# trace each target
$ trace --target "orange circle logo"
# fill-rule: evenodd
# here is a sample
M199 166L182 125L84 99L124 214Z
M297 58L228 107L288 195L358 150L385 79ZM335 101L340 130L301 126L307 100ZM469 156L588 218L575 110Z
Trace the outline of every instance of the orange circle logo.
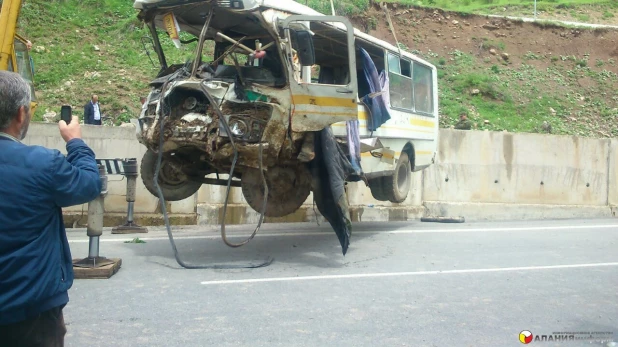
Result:
M520 342L524 344L528 344L532 342L533 338L533 334L529 331L525 330L525 331L520 332L519 337Z

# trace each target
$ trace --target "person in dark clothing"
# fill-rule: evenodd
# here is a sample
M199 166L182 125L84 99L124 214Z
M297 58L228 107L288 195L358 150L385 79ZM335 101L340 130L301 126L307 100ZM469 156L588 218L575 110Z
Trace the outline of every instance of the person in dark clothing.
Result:
M471 130L472 128L472 122L467 118L467 114L465 113L461 113L460 116L460 121L455 125L455 129L464 130Z
M97 95L92 95L91 99L84 107L84 124L97 125L102 125L102 115L100 110L100 106Z
M0 346L63 346L66 329L62 312L69 300L68 291L71 287L74 279L71 254L62 217L62 208L88 202L100 195L102 187L94 154L81 138L81 132L78 117L74 117L68 125L62 120L59 124L60 135L66 142L67 157L59 151L37 146L28 146L21 142L27 134L31 116L30 104L31 94L29 84L16 73L0 70L0 182L0 250Z

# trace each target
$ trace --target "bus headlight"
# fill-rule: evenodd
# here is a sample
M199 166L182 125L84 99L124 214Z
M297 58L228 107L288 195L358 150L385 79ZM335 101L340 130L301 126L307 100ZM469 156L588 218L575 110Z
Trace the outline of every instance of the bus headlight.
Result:
M243 137L247 132L248 127L247 126L245 122L239 119L234 118L229 121L229 126L231 133L235 136L239 137Z

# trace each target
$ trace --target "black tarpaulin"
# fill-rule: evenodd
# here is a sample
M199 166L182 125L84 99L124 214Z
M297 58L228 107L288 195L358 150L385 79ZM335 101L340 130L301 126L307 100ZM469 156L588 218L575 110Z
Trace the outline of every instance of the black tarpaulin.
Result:
M309 166L312 174L313 182L313 192L316 205L321 214L326 218L333 228L341 244L343 255L345 255L349 246L352 228L350 216L345 189L345 182L347 178L353 181L360 180L345 153L338 144L329 126L321 131L315 133L315 157Z

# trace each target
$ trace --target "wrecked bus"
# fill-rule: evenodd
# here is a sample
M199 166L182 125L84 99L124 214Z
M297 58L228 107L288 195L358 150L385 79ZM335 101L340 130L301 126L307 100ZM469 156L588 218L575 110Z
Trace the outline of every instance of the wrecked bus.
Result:
M148 148L141 165L141 175L147 190L159 197L154 181L158 155L162 152L157 181L165 200L174 201L190 197L204 184L240 187L247 202L254 210L270 217L282 217L297 211L313 192L316 206L337 232L345 253L349 241L350 221L344 182L365 182L376 200L402 204L410 193L412 172L422 170L433 163L436 151L438 131L438 107L437 74L435 66L388 43L356 30L346 17L326 16L292 0L136 0L133 6L139 10L139 18L149 27L161 69L151 84L150 94L144 100L137 130L139 142ZM157 30L162 30L180 47L179 31L193 36L188 42L197 42L197 49L190 61L169 65Z

